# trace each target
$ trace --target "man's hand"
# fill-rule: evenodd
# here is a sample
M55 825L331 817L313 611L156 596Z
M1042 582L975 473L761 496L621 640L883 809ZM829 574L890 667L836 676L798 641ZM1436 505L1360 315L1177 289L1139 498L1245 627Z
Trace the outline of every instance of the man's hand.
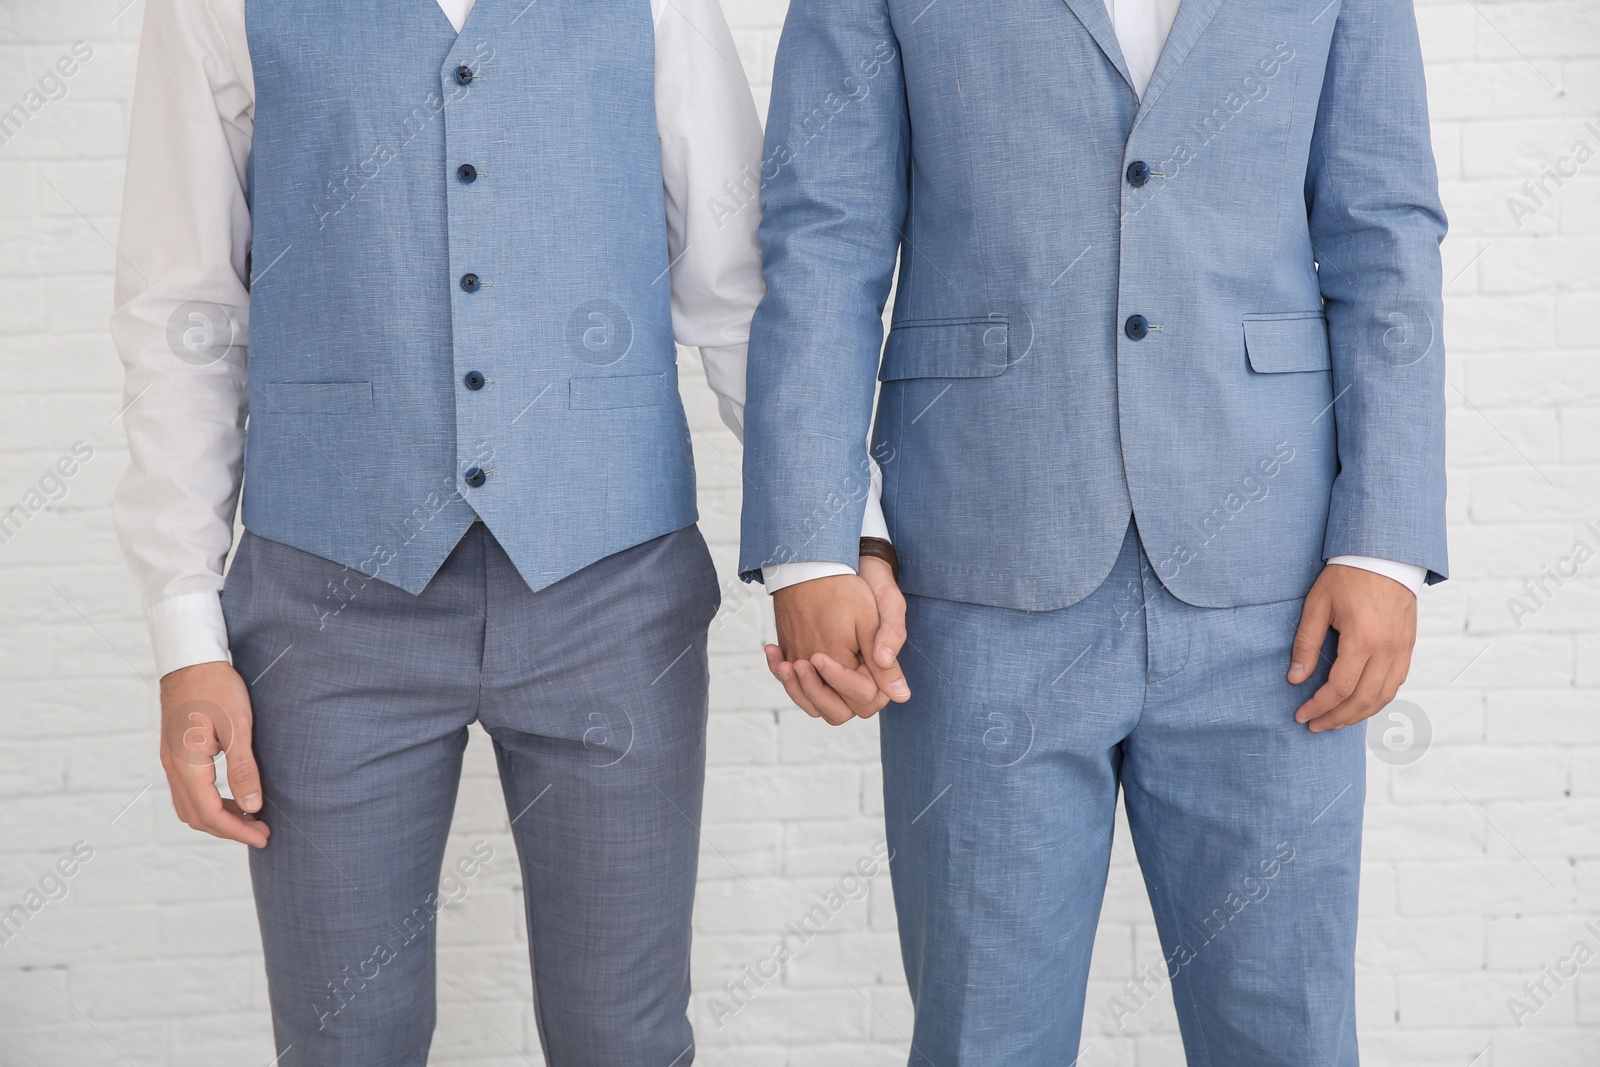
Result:
M843 575L811 580L778 590L773 599L780 644L765 647L769 667L796 705L809 714L838 726L853 717L869 718L890 701L905 702L911 694L896 660L905 639L905 602L887 562L870 556L860 560L860 575Z
M189 826L221 838L242 842L259 848L266 845L271 829L256 816L263 803L259 774L251 748L252 711L245 684L233 667L226 662L208 662L183 668L163 676L160 686L162 713L161 761L168 777L173 803L179 818ZM214 757L226 753L228 782L234 799L222 799L216 785Z
M1416 596L1402 584L1370 571L1339 565L1326 565L1307 596L1293 646L1289 682L1300 686L1314 673L1329 627L1338 632L1337 654L1328 679L1297 711L1295 719L1317 733L1364 721L1392 701L1408 674L1417 628Z

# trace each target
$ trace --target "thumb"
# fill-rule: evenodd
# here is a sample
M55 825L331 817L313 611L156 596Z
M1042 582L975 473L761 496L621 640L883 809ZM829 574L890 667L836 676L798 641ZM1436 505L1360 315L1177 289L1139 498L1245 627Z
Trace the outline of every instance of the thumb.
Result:
M1307 596L1292 647L1291 665L1287 678L1291 684L1299 685L1311 677L1315 669L1331 624L1332 613L1331 600L1314 590Z
M906 607L904 598L891 586L888 591L876 591L879 611L879 626L872 645L872 658L875 665L884 668L895 667L900 652L904 645L907 635L905 623Z
M870 662L877 667L888 668L894 666L906 639L906 602L894 579L892 571L886 563L872 558L862 560L862 575L872 592L879 617L879 625L870 645L863 646L870 654Z
M242 810L248 813L259 812L263 802L259 769L253 754L252 741L252 723L248 712L230 714L231 736L226 740L224 750L230 791Z
M873 588L878 609L876 624L869 619L863 619L859 629L863 660L879 689L895 702L906 702L912 694L896 659L905 639L905 607L903 599L890 583L890 595L886 597L881 589Z

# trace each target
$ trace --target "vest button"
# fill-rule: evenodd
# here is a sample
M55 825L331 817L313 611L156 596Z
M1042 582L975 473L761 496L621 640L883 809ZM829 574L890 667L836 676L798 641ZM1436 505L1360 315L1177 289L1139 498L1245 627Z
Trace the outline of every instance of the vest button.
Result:
M478 467L475 466L468 469L464 475L464 481L470 487L475 489L483 486L487 479L487 473Z
M481 372L475 371L470 371L464 377L464 383L467 389L475 391L482 389L486 382L485 376Z
M472 273L467 273L462 276L460 280L460 287L465 291L469 293L477 291L480 287L480 281L477 275Z
M455 68L454 74L456 81L462 85L469 85L474 79L475 75L472 69L466 65L461 65Z
M1145 338L1149 331L1149 323L1145 316L1136 314L1127 318L1124 328L1125 335L1132 340L1139 341Z
M460 182L470 184L476 180L478 173L473 165L469 164L463 164L457 170L456 174Z
M1127 166L1126 177L1129 184L1137 188L1142 187L1148 182L1151 173L1148 164L1143 161L1136 161Z

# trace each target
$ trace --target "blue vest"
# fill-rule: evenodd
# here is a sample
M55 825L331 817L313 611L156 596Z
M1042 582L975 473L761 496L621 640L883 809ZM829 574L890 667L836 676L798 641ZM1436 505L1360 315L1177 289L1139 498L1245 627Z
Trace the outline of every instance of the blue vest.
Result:
M250 391L243 520L253 533L341 563L415 593L421 591L477 516L486 522L532 589L540 589L607 555L691 524L696 518L692 455L676 379L662 178L654 99L654 34L649 0L479 0L459 37L434 0L407 0L379 11L355 0L247 0L247 27L257 93L250 177L252 213Z

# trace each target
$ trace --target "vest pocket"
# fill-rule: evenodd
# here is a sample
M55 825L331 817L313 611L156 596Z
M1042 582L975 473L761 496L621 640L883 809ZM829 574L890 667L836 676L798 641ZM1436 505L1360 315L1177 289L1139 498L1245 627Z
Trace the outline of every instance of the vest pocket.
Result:
M1252 369L1259 373L1327 371L1331 365L1326 317L1319 311L1244 316L1243 327L1247 358Z
M1008 367L1008 321L1003 315L959 319L906 321L892 325L878 374L880 382L921 378L969 378L998 376Z
M371 382L364 381L344 381L340 382L267 382L251 386L251 413L261 415L290 414L352 415L371 412L374 406Z
M675 370L652 375L610 376L575 378L569 380L569 410L587 410L669 406L675 405L679 401Z

